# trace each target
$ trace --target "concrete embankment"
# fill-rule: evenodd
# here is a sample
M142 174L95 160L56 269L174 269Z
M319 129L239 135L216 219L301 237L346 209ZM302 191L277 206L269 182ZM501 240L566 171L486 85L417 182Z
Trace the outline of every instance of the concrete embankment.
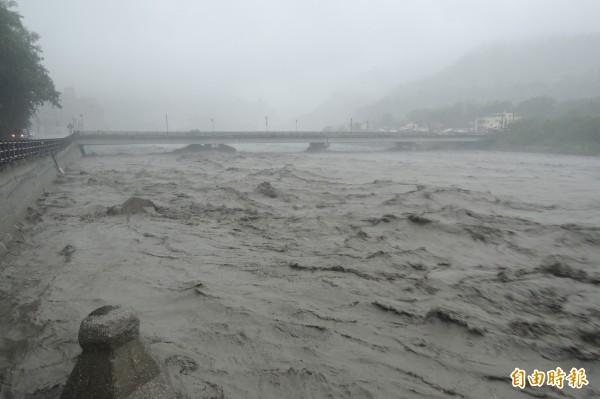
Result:
M0 171L0 243L7 241L15 227L26 215L28 208L43 194L44 190L50 186L59 173L57 165L63 168L75 162L81 158L81 153L76 144L72 144L62 150L57 152L54 158L50 155L19 160L5 166Z

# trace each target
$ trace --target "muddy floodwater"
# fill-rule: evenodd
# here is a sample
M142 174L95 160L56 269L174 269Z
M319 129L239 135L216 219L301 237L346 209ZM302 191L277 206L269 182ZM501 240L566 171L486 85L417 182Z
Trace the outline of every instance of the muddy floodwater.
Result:
M152 353L165 364L176 389L186 398L588 398L600 396L600 162L599 158L482 152L350 152L304 153L299 146L266 153L247 145L235 153L172 153L167 147L89 148L96 152L65 172L34 206L0 258L0 378L2 398L50 398L58 396L80 351L76 338L81 320L91 311L108 303L132 306L141 318L141 332ZM585 368L588 385L576 390L565 381L563 389L548 386L513 388L510 375L516 367L526 371Z

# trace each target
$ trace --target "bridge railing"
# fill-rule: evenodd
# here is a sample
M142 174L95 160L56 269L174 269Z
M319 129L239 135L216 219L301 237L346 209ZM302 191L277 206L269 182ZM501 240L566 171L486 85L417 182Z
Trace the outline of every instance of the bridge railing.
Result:
M62 138L55 139L33 140L7 141L0 141L0 166L17 160L32 157L45 155L66 148L73 140L73 136L69 136Z
M393 132L356 131L352 132L348 131L333 132L311 131L217 131L199 131L195 132L185 131L176 131L172 132L160 131L84 131L74 133L75 137L87 137L92 136L96 137L125 136L162 136L185 137L200 137L263 136L267 137L274 136L304 137L308 135L317 137L338 136L350 136L348 135L359 136L369 135L378 136L388 136L409 135L415 133Z

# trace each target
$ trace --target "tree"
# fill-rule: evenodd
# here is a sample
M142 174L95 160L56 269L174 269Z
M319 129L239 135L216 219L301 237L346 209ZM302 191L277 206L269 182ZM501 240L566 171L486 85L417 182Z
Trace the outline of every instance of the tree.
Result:
M538 97L534 97L524 101L519 104L516 110L518 114L526 118L549 118L555 116L555 109L557 102L555 99L547 96L540 96Z
M41 49L37 43L39 35L26 29L22 23L20 14L11 9L17 4L13 1L0 0L0 137L7 137L10 132L29 127L29 121L38 106L48 102L60 108L59 95L46 69L42 64Z

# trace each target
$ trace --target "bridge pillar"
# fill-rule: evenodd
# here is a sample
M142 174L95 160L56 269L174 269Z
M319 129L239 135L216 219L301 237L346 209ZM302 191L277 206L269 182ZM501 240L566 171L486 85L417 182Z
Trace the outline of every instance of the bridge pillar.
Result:
M322 151L328 148L329 147L329 143L317 142L312 142L308 144L310 145L309 146L306 151L311 152L315 152Z
M85 157L87 155L85 150L84 145L80 144L79 147L81 154L81 155Z

